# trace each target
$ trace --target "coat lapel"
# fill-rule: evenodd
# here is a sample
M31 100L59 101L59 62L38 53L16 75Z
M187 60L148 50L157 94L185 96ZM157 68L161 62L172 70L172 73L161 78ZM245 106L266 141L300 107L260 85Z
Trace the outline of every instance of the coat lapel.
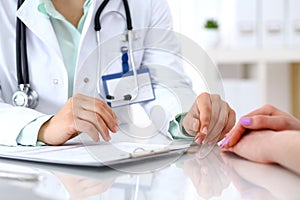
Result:
M17 12L17 16L26 26L31 32L35 35L50 49L54 50L59 57L62 58L60 50L54 30L48 16L46 16L38 11L38 1L36 0L26 0L18 10Z

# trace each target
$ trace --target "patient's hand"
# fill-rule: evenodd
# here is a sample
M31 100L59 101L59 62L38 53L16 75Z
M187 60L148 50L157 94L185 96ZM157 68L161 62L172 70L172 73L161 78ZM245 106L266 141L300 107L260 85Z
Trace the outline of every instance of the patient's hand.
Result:
M265 130L265 129L277 131L290 130L300 130L300 121L291 115L280 110L270 105L266 105L251 112L240 119L238 124L227 134L223 142L222 147L228 148L234 146L247 131L248 130Z

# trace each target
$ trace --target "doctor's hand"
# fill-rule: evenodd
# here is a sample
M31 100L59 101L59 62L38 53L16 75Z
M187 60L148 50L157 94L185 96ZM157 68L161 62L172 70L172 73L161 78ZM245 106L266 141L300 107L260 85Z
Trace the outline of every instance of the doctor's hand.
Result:
M109 130L113 132L117 132L118 122L116 115L110 107L104 102L98 99L90 97L81 94L77 94L70 98L60 111L49 120L43 124L39 131L38 136L38 140L50 145L59 145L63 144L70 139L78 135L82 132L87 133L95 142L99 142L99 132L105 141L109 141L111 138L109 134Z
M61 181L68 193L70 197L70 199L88 199L97 195L99 195L107 191L112 186L115 181L115 179L107 179L101 180L97 179L93 179L81 176L77 176L56 171L52 173Z
M251 112L244 116L240 119L238 124L227 134L225 139L222 142L222 148L228 148L234 146L241 138L243 134L252 130L263 130L265 129L277 131L290 130L300 130L300 121L291 115L280 110L270 105L266 105Z
M218 137L219 140L223 138L225 134L231 130L235 123L235 112L226 102L221 99L219 95L203 93L198 96L195 102L188 113L187 113L182 122L183 127L188 134L195 137L195 142L199 144L203 142L205 138L212 134L213 137L208 141L205 141L208 142Z

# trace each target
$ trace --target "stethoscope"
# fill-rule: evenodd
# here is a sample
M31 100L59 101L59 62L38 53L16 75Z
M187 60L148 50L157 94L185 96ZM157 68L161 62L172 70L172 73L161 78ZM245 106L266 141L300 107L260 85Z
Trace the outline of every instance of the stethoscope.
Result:
M137 73L137 69L135 65L133 53L133 37L134 39L133 32L132 22L129 5L127 0L123 0L123 4L125 9L126 18L127 32L127 37L125 37L128 41L128 47L122 47L121 52L122 50L123 56L122 55L123 65L124 63L124 54L128 54L132 68L133 75L134 79L134 86L135 90L131 93L125 94L124 93L123 98L117 98L111 94L107 94L104 98L101 93L100 86L100 79L98 84L97 85L97 91L100 97L105 99L108 102L126 101L128 102L132 101L136 99L139 93L139 86ZM101 29L100 18L101 14L107 5L109 1L110 0L104 0L104 1L100 6L96 13L95 18L95 26L94 28L96 32L97 48L98 53L97 66L98 71L97 74L101 74L100 70L101 48L101 35L100 33Z
M18 91L15 92L12 97L12 104L15 106L32 108L33 109L37 106L39 101L39 97L37 92L31 88L30 83L28 65L27 47L26 40L26 25L17 17L16 26L16 66L18 86ZM108 102L121 101L119 100L132 101L137 97L138 93L138 82L137 73L132 50L133 38L133 34L132 21L129 6L127 0L123 0L125 10L127 27L128 43L128 53L132 67L136 91L135 89L134 94L125 94L122 99L117 99L112 95L108 95L105 97L102 96L100 92L100 84L97 84L97 90L98 94ZM100 33L101 29L100 18L102 12L108 4L109 0L104 0L97 10L94 21L95 25L96 37L98 53L97 68L100 68L100 62L101 54L100 50L101 38ZM25 0L18 0L17 10L18 10Z
M12 97L12 104L15 106L34 108L38 105L38 101L39 99L38 94L35 90L31 89L29 78L28 65L27 49L26 38L26 27L24 23L18 18L17 17L16 28L16 67L17 75L18 87L18 91L15 92ZM22 4L25 0L18 0L18 4L17 8L19 9Z

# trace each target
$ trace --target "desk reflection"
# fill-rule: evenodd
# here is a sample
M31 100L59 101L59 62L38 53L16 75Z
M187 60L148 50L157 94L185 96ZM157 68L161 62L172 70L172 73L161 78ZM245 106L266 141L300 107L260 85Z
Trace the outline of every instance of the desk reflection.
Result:
M194 147L194 150L191 152L194 153L193 158L184 162L184 171L191 180L199 196L205 199L209 199L215 197L221 196L223 190L229 186L231 180L227 176L224 170L224 163L222 158L220 154L220 151L218 147L214 148L212 152L206 157L202 159L198 153L199 151L199 147L198 149Z
M266 200L285 199L299 199L300 183L300 176L297 175L285 169L280 166L274 165L270 165L255 163L241 158L230 153L220 153L226 165L225 169L232 182L241 194L242 199L262 199Z
M84 177L76 176L71 175L59 172L53 172L53 173L60 181L63 185L64 187L67 191L71 199L85 199L89 197L99 195L106 191L112 186L115 181L115 179L103 180L98 180Z
M300 177L293 173L279 166L259 164L248 161L229 153L220 153L219 147L215 147L211 153L203 159L198 155L199 151L199 147L193 147L188 152L175 162L164 168L146 173L134 174L126 173L109 168L85 167L79 167L55 165L0 159L0 170L8 170L38 174L42 178L35 182L0 179L0 187L1 199L86 199L91 200L95 199L146 200L161 200L170 199L174 200L191 199L288 199L299 199L300 183ZM135 162L135 165L147 165L147 162L152 163L156 161L151 160L140 164Z

